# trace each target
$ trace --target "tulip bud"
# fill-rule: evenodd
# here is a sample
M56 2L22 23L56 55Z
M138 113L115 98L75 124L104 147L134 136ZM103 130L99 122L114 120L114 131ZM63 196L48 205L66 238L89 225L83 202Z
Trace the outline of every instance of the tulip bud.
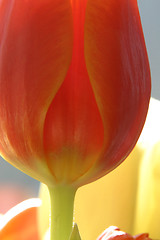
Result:
M4 158L15 166L41 181L51 185L64 182L82 185L94 180L106 174L122 162L133 148L138 138L143 126L147 112L150 95L150 74L148 61L137 4L136 0L115 1L72 0L21 1L2 0L0 8L1 19L0 28L0 50L1 54L0 65L0 151Z
M99 1L87 0L29 0L25 1L13 0L1 0L0 7L1 20L0 25L0 152L4 158L18 168L52 188L51 192L56 194L56 203L65 198L68 204L78 187L93 181L105 175L115 168L126 158L133 148L142 130L147 113L150 96L150 71L138 8L136 0L115 0L109 1L103 0ZM53 239L69 239L72 223L70 227L66 224L67 232L59 230L58 235L53 236ZM64 206L63 213L68 215L69 208ZM63 225L64 222L60 220L58 224ZM52 206L54 210L61 207Z

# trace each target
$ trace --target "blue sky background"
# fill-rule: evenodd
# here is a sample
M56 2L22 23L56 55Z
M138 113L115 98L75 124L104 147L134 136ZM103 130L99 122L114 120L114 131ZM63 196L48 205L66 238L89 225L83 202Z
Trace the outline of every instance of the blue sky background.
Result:
M152 96L160 100L160 0L138 0L139 7L145 39L150 63L152 80ZM11 165L0 159L0 185L8 182L9 183L18 183L19 185L23 185L24 188L29 191L31 196L33 197L37 195L38 193L38 189L39 183L35 180L34 180L13 167Z
M139 7L142 23L145 39L150 63L152 82L152 96L160 100L160 0L138 0Z

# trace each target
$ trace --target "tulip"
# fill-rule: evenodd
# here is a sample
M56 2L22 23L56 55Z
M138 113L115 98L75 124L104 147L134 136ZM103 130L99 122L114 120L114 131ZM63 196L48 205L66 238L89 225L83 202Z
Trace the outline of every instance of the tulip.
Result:
M12 0L1 0L0 7L1 20L0 25L0 133L0 153L9 162L31 176L48 185L50 191L52 207L54 231L51 230L51 239L69 239L72 227L73 203L75 193L78 187L93 181L107 174L122 162L132 150L140 134L146 117L150 96L150 71L138 8L136 0L95 1L91 0L31 0L26 1Z
M149 238L149 234L145 234L145 233L134 236L132 236L129 234L125 232L121 231L120 230L118 227L112 226L108 228L100 235L102 236L99 236L97 240L152 240Z

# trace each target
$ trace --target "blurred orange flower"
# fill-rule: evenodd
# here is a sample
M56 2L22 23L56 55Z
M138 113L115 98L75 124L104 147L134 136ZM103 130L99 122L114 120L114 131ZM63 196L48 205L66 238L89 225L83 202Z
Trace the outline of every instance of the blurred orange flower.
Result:
M40 199L30 199L23 202L22 202L11 209L5 214L0 217L0 239L3 240L10 240L8 239L17 240L40 240L41 238L39 237L37 221L37 209L40 205L41 202Z

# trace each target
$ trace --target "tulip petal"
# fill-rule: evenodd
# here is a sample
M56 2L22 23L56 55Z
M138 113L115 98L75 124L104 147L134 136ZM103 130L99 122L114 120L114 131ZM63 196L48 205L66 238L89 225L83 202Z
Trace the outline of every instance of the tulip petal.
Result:
M53 98L64 79L71 60L72 50L73 33L72 24L71 5L69 0L27 0L23 1L15 0L1 0L0 5L0 13L1 17L0 28L0 120L0 151L5 158L13 164L19 167L24 164L32 169L36 168L36 159L44 159L43 146L43 127L46 113Z
M135 240L133 239L138 240L152 240L149 238L149 234L145 233L140 234L138 235L132 236L129 234L120 230L119 228L114 226L111 226L107 228L97 239L98 240Z
M150 96L150 73L148 59L145 46L138 8L136 0L114 0L110 1L102 0L92 1L94 0L88 0L86 12L85 37L85 56L89 77L94 90L95 97L103 120L104 130L104 140L105 144L103 156L97 163L97 177L100 177L99 172L101 172L101 176L112 170L124 160L135 144L142 129L146 117Z
M84 55L84 30L86 6L86 0L81 1L77 0L72 1L72 6L74 29L74 33L73 52L72 61L66 77L64 81L52 102L52 103L46 117L44 131L44 141L46 153L48 160L48 165L52 172L56 177L57 181L62 181L66 178L69 182L73 182L85 174L92 166L99 156L103 145L103 125L102 121L89 78L86 67Z
M117 227L113 226L111 226L107 228L97 239L98 240L113 240L111 239L116 240L133 240L133 237L129 234L122 231Z

